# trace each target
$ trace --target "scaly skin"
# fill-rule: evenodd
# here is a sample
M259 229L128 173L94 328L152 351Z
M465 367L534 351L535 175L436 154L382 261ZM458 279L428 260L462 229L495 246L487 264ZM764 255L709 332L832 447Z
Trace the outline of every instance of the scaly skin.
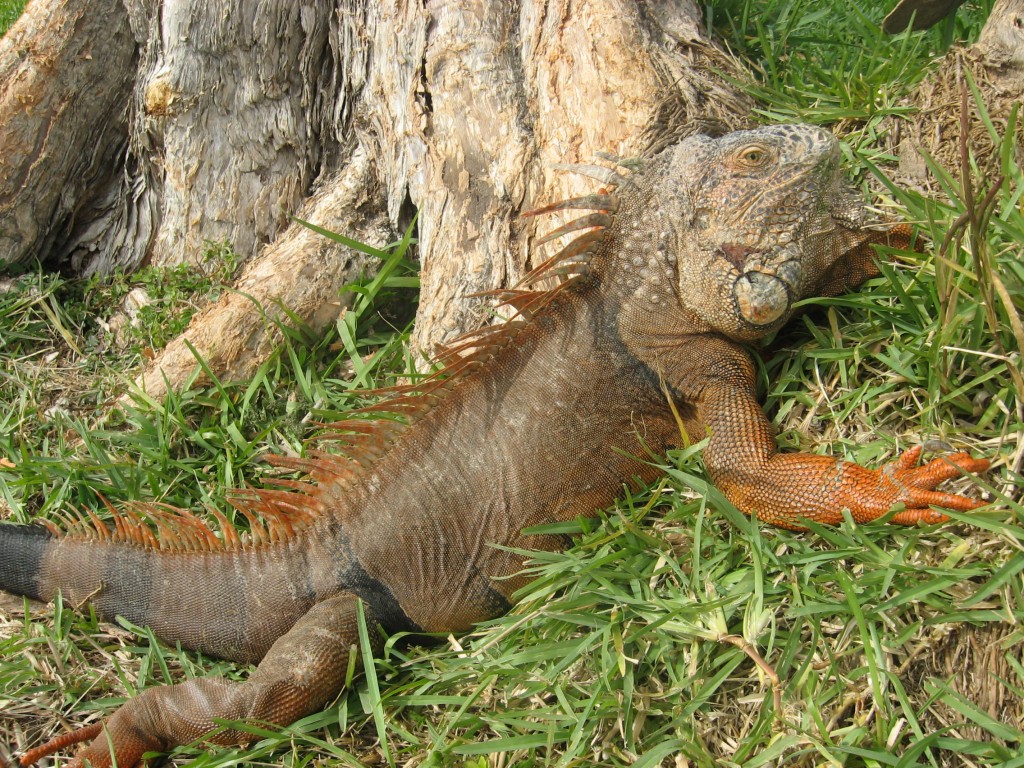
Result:
M210 734L219 719L288 723L323 706L339 693L357 648L357 597L365 604L368 621L386 630L460 631L509 609L512 593L523 584L522 559L506 548L554 549L566 545L560 537L522 536L523 528L588 515L614 501L623 482L652 481L658 472L644 458L681 442L676 413L692 439L710 438L703 457L714 481L737 507L775 525L799 529L809 521L837 523L847 508L858 522L878 519L900 504L894 523L945 520L932 506L969 511L981 502L934 490L945 479L986 469L989 462L958 453L918 466L919 448L878 470L818 455L778 453L770 424L756 401L753 363L741 345L780 328L801 297L838 294L876 272L870 242L906 243L906 232L865 230L863 209L841 186L836 141L820 128L779 126L712 138L692 137L662 153L626 179L604 174L619 190L562 206L592 209L579 228L604 227L603 235L586 234L557 257L553 270L571 266L578 275L556 292L509 297L524 313L517 322L482 336L447 358L449 378L421 384L421 393L399 392L385 407L409 416L409 426L343 424L352 461L322 456L282 464L311 472L312 483L291 492L267 492L242 507L271 519L272 536L263 543L218 545L208 529L182 513L176 519L155 508L131 508L117 515L114 529L95 524L59 537L30 527L0 526L0 587L48 600L60 589L71 603L90 602L105 618L120 615L152 628L162 640L260 666L244 684L213 678L148 689L113 713L101 731L86 729L22 756L23 766L73 742L92 740L71 765L136 766L146 751L164 751ZM139 520L146 515L175 531L160 543ZM234 743L244 736L229 730L209 737L216 744Z

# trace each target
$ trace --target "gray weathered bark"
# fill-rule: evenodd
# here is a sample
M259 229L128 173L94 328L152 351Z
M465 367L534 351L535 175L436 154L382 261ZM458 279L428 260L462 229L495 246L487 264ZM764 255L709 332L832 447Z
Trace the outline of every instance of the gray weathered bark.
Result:
M78 221L120 175L128 138L128 106L135 66L136 47L126 17L116 0L79 0L70 4L59 0L37 0L29 5L17 24L0 41L0 264L20 263L61 251Z

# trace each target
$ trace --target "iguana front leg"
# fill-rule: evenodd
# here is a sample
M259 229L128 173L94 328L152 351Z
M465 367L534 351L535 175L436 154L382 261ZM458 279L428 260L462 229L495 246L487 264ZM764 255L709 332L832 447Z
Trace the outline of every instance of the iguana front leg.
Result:
M985 503L968 497L933 490L942 482L963 474L984 471L990 462L962 453L937 458L921 466L916 466L922 450L918 447L904 452L900 457L878 469L872 469L832 457L801 453L777 453L755 468L717 467L711 472L716 484L738 508L776 526L797 530L806 528L805 520L829 524L841 523L846 508L857 522L869 522L883 516L898 504L905 507L893 515L891 522L909 525L919 522L940 523L949 519L933 506L967 512Z
M885 515L897 505L905 507L894 515L892 523L942 522L949 518L931 507L936 506L965 512L983 505L982 501L934 490L941 482L968 473L987 470L990 462L962 453L937 458L919 467L921 448L914 448L880 469L870 469L838 458L804 453L778 453L771 425L755 398L753 366L743 351L725 341L714 341L708 359L714 361L699 383L691 379L687 384L698 389L696 401L699 417L708 431L709 443L703 454L713 481L737 508L782 528L803 529L807 520L834 525L842 521L845 508L857 522L871 521Z
M217 677L196 679L184 683L147 689L120 707L104 724L95 739L77 755L70 768L112 766L112 756L119 768L137 766L146 752L162 752L200 739L219 728L216 720L249 721L285 725L322 708L342 689L349 665L350 654L358 647L357 597L348 592L315 604L291 630L277 641L248 680L240 683ZM22 756L21 765L27 766L62 747L93 737L96 725L83 730L82 739L70 733ZM213 743L224 745L245 742L250 736L236 730L225 730L208 738ZM370 631L371 642L377 643L374 652L381 650L378 632ZM372 626L373 618L367 608L366 620Z

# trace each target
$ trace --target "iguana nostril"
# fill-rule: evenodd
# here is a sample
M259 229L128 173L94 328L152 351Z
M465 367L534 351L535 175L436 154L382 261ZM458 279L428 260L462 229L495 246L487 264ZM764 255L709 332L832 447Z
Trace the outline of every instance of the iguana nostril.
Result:
M733 290L739 311L746 321L757 326L767 326L778 320L788 311L790 304L789 292L784 282L776 277L759 271L751 271L742 275L736 280Z

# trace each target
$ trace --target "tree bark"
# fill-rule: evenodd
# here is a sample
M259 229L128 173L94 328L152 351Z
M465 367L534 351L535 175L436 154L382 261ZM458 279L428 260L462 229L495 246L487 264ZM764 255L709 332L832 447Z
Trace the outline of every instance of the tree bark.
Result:
M338 289L364 265L363 257L298 224L289 227L278 239L248 264L233 288L206 308L182 335L171 341L160 354L158 365L150 366L138 382L150 396L161 397L169 384L175 389L196 371L197 362L193 349L201 353L207 366L223 381L239 381L249 378L261 362L267 358L278 341L278 332L271 319L279 319L285 307L313 328L322 328L337 318L339 307ZM363 239L383 244L394 238L380 200L374 196L373 167L363 147L352 155L349 165L336 177L329 179L308 199L298 218L312 220L335 232L360 232Z
M0 42L0 267L60 253L71 231L98 199L97 191L108 187L119 175L128 139L127 109L135 66L136 46L123 8L117 0L78 0L70 4L59 0L34 0Z
M598 151L625 156L642 153L659 140L659 134L702 117L737 127L749 112L748 104L722 78L709 72L714 65L731 72L731 61L709 44L692 3L646 3L627 0L599 0L577 6L569 2L522 3L517 17L511 7L494 13L493 4L468 2L451 5L433 16L422 51L424 102L430 105L415 144L421 160L409 182L409 193L419 212L423 293L412 344L421 350L451 338L484 319L466 308L468 295L514 283L530 260L529 246L535 228L521 226L515 217L526 207L534 207L538 201L591 191L594 182L551 172L552 163L591 162Z
M518 213L543 201L591 189L592 183L550 170L554 162L590 162L600 150L626 156L648 152L707 120L731 129L745 123L751 106L722 75L740 78L740 69L707 39L693 0L647 3L640 0L557 0L365 3L358 0L243 3L154 0L64 0L69 8L105 3L107 18L118 17L136 64L127 89L107 83L106 92L121 94L122 134L99 194L69 193L72 210L89 214L54 216L47 237L0 219L25 245L7 261L36 257L67 261L87 272L200 260L204 241L228 241L247 262L237 289L197 316L184 334L157 357L139 383L153 396L180 385L196 367L187 339L219 377L246 378L275 342L262 313L282 302L314 328L330 321L337 291L366 263L288 222L291 212L375 245L386 243L416 212L423 285L413 345L425 351L481 322L486 314L470 294L513 284L530 263L533 226L520 223ZM41 178L18 189L19 204L31 208L50 182ZM69 58L60 61L60 82L73 80L79 64ZM82 138L67 151L83 154ZM0 131L11 116L0 111Z

